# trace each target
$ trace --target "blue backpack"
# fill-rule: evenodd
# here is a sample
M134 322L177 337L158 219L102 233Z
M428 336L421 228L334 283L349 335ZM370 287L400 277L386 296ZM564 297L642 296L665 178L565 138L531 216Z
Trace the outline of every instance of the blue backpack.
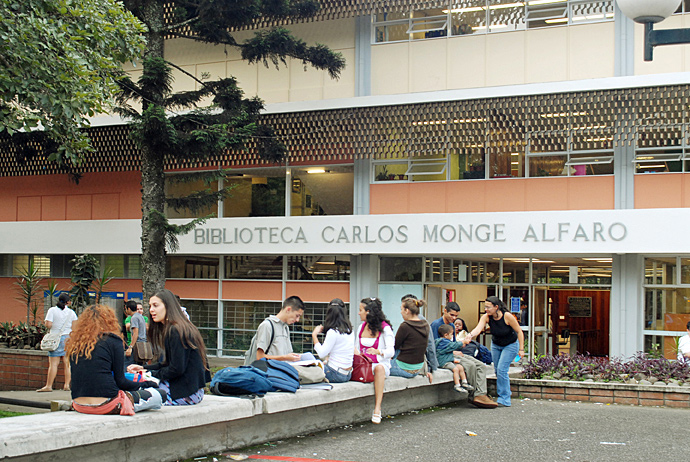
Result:
M478 343L478 349L479 347L477 358L478 359L488 365L492 364L492 356L491 352L487 347L483 345Z
M252 366L240 366L238 367L227 367L215 373L210 384L210 389L213 394L229 396L236 396L249 395L262 396L273 389L273 384L269 381L267 373Z
M283 391L295 393L300 386L298 372L294 367L286 362L272 359L261 358L263 359L255 361L251 364L256 368L266 372L269 381L272 385L271 391Z

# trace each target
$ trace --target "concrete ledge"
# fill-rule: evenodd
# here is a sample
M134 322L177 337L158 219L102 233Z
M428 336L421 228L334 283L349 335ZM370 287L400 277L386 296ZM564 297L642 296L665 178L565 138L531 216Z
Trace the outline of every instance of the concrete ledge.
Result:
M25 461L49 460L54 462L80 460L119 461L171 461L303 434L369 420L373 409L373 384L347 383L334 385L331 391L302 389L295 393L270 393L262 398L248 399L207 395L201 403L195 406L167 407L158 411L144 412L132 417L87 415L63 411L2 419L2 431L0 435L0 460ZM424 377L409 379L394 377L387 378L382 410L388 415L456 401L468 397L454 391L452 385L452 372L440 369L434 375L433 385Z

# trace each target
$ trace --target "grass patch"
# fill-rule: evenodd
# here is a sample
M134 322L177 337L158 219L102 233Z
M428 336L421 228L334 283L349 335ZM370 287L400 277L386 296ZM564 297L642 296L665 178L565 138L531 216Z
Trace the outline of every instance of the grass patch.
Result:
M0 410L0 418L9 417L19 416L24 415L31 415L31 413L24 413L8 411Z

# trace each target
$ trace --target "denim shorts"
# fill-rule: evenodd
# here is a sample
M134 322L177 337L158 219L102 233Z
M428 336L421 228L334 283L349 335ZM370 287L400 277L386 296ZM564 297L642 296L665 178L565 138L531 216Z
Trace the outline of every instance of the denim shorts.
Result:
M57 349L53 351L48 352L48 356L51 357L64 357L65 355L65 343L68 338L69 338L69 334L66 334L61 336L59 345Z
M352 374L352 370L347 371L345 374L334 368L330 366L326 363L324 364L324 368L326 379L328 379L329 383L342 383L346 382L350 380Z

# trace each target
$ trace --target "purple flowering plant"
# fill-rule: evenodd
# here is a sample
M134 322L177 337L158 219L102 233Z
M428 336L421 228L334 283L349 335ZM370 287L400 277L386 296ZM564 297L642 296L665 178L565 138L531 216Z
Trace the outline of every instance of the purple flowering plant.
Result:
M555 378L576 381L591 379L601 382L625 382L635 377L655 378L660 381L667 382L673 379L681 382L690 381L690 362L670 360L663 358L654 358L640 351L636 356L630 359L596 357L582 354L541 355L527 362L523 367L524 378L530 379Z

